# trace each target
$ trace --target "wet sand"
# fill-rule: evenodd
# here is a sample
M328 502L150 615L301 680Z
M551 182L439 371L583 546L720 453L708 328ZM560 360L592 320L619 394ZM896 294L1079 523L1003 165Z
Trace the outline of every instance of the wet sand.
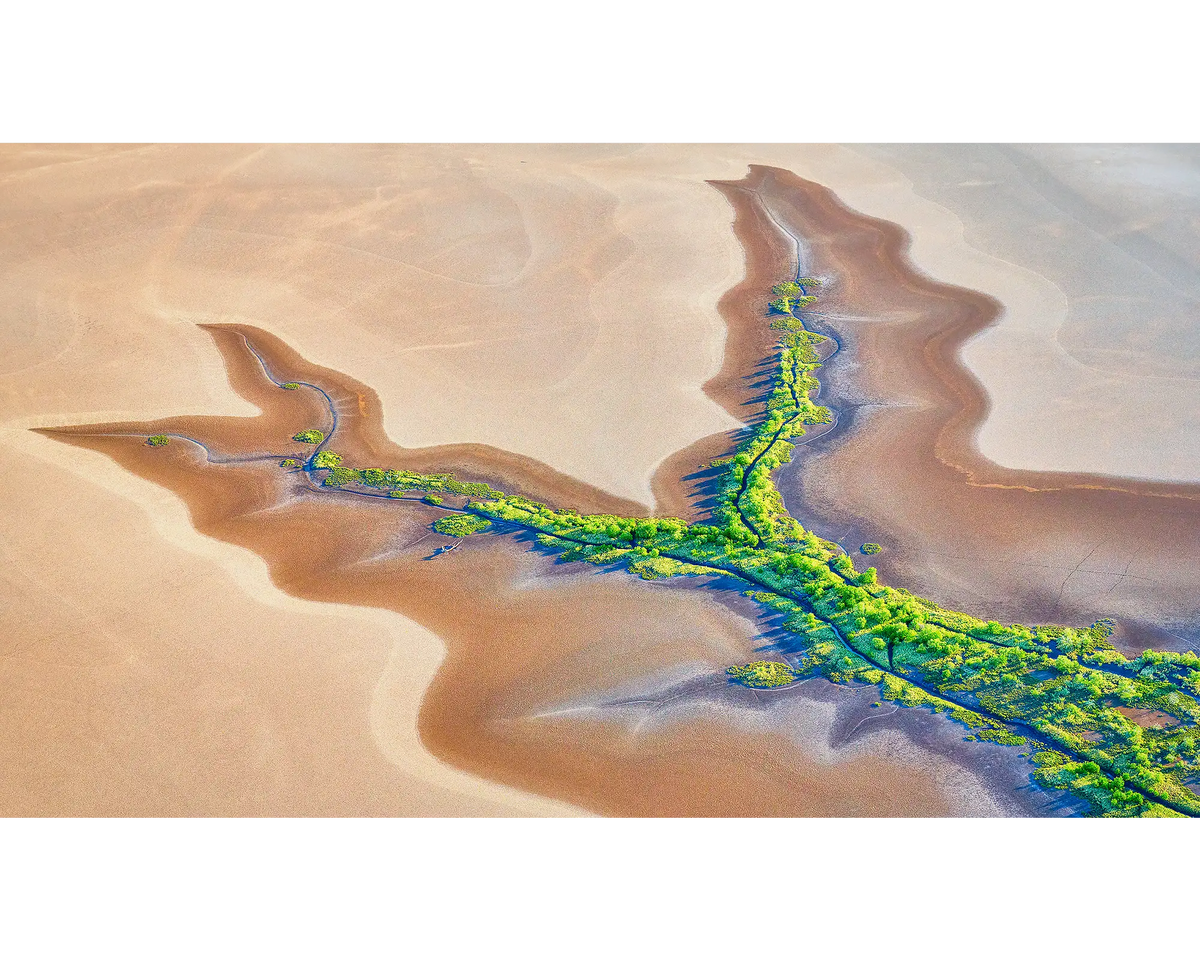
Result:
M208 464L197 446L178 441L158 449L120 433L186 432L216 451L227 433L240 444L273 445L269 439L295 427L303 399L268 383L242 338L248 334L276 377L317 381L334 397L340 420L334 448L351 462L413 467L424 457L442 467L471 459L457 449L412 451L387 444L378 421L378 399L367 387L332 371L316 370L267 334L241 327L213 328L236 390L264 412L232 429L228 418L188 417L141 424L124 423L50 430L55 439L105 453L125 468L181 495L199 532L252 550L266 560L273 584L295 597L396 610L445 639L449 653L421 705L421 739L436 755L474 773L604 813L657 815L806 814L922 815L950 813L953 809L937 785L917 768L864 753L822 763L787 736L758 737L708 718L694 717L639 734L616 720L584 723L543 716L568 699L677 671L719 676L726 664L752 656L760 638L756 624L698 590L677 590L558 562L500 536L480 536L435 559L423 559L449 540L427 530L439 512L430 506L316 492L297 474L282 470L272 461L219 465ZM486 472L531 496L554 497L591 510L615 505L604 494L517 458Z
M872 559L883 580L989 619L1088 623L1105 615L1119 619L1118 641L1130 646L1178 647L1200 639L1200 574L1193 562L1200 535L1200 490L1195 485L1154 483L1077 474L1007 470L982 457L973 441L988 411L988 397L960 360L961 345L997 318L1001 305L983 294L938 282L916 271L907 256L909 237L899 226L852 212L824 187L775 168L751 168L757 191L780 220L805 239L810 259L804 270L833 278L813 326L844 341L836 362L822 369L823 400L838 410L840 427L782 471L780 485L795 516L853 551L864 541L880 542L885 551Z
M754 374L773 374L771 361L779 335L765 319L773 285L795 275L795 242L774 222L755 191L742 181L709 181L727 199L734 211L733 231L745 253L746 268L743 278L722 297L717 307L727 327L724 360L720 370L702 386L705 393L742 423L754 422L766 409L762 377ZM714 459L724 456L737 444L744 431L739 429L709 435L666 458L655 473L652 483L657 516L677 516L694 523L707 513L707 481L713 476L707 465Z

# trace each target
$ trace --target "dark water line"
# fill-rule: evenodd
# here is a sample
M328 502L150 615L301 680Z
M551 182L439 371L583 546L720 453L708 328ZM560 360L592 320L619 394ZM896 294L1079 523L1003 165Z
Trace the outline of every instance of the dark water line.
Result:
M320 393L324 399L332 421L332 425L322 440L314 449L312 453L305 462L304 468L306 472L310 472L312 468L312 461L327 445L337 429L339 421L335 403L332 397L320 386L306 381L280 381L273 376L265 360L253 346L245 335L240 334L248 350L258 361L266 377L274 384L282 389L285 383L294 383L314 390Z
M242 463L260 462L279 459L287 455L281 454L260 454L228 457L217 455L204 443L192 437L177 433L164 433L159 435L180 440L195 445L205 452L206 462L216 465L228 465ZM136 433L105 432L90 435L101 437L149 438L150 434Z

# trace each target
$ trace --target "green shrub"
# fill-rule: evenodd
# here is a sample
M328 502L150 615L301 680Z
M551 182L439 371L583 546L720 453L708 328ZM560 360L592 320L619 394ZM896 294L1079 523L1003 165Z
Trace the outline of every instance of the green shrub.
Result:
M433 523L433 529L439 533L449 536L461 538L486 530L492 526L490 521L478 517L467 515L458 515L449 517L444 517Z
M287 468L293 468L302 466L302 461L292 458L287 458L280 461L280 467Z
M146 442L149 445L157 447L167 445L170 441L170 437L160 434L158 435L150 436Z
M442 497L434 494L427 494L421 500L429 505L438 506L442 505L444 501Z
M296 390L300 388L301 384L294 382L289 382L281 384L282 389L291 390Z
M438 506L446 494L469 497L465 514L439 518L432 529L451 537L467 537L503 520L520 526L564 560L604 564L617 561L645 579L682 575L729 576L757 602L782 615L782 627L794 637L796 665L762 660L727 668L731 680L752 687L782 687L806 675L877 686L880 699L906 707L926 707L964 725L967 739L1024 748L1038 765L1037 782L1087 798L1097 814L1142 815L1173 811L1200 814L1200 798L1189 786L1200 773L1200 657L1152 650L1128 660L1108 641L1114 625L1106 619L1087 627L1005 625L945 609L906 590L879 584L874 566L859 573L845 550L805 529L789 515L772 478L810 424L832 422L831 412L813 402L820 362L814 347L822 338L805 329L801 315L777 317L776 370L765 412L730 456L716 460L716 505L707 524L688 524L678 519L584 515L440 474L367 468L360 472L340 466L341 457L326 451L313 461L330 472L325 482L332 487L354 480L398 496L407 490ZM1117 709L1159 710L1180 721L1168 727L1142 727ZM807 278L775 290L787 310L805 305ZM864 543L859 549L864 556L882 552L880 544ZM313 430L296 438L319 443L323 435Z
M322 469L331 469L340 465L342 461L342 457L338 454L331 451L325 450L317 454L313 461L314 467Z
M789 684L797 680L798 676L792 668L784 663L772 661L756 661L740 666L729 667L726 672L735 680L746 686L756 688L773 688Z
M324 486L335 487L340 487L346 484L359 481L361 477L358 471L340 466L333 466L324 481Z
M293 440L303 443L315 445L320 443L325 439L325 435L321 431L313 429L309 429L300 432L293 436Z

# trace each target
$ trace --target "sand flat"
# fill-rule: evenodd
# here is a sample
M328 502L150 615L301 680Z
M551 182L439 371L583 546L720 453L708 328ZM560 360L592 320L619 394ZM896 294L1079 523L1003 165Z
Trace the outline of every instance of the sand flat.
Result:
M0 379L6 493L15 488L5 540L21 571L6 584L5 625L31 651L77 638L67 678L54 658L9 662L8 683L72 704L56 723L17 696L9 729L10 767L28 773L9 782L8 812L562 812L571 809L491 786L433 761L417 741L415 713L443 650L440 639L397 614L332 628L329 606L279 615L282 593L245 569L245 556L194 534L178 502L86 452L65 453L28 427L206 413L251 417L256 408L228 389L221 357L196 322L246 319L278 329L350 370L371 372L390 397L390 428L409 443L495 440L647 501L652 468L676 446L734 422L699 391L720 361L724 328L714 304L742 267L725 202L701 182L636 184L636 174L616 176L636 203L570 169L570 158L531 173L508 149L477 162L460 150L352 149L332 159L327 151L152 147L4 148L0 178L0 312ZM111 658L143 656L170 634L196 685L242 691L228 700L195 699L164 665L131 696L148 705L140 720L87 721L108 697L93 674L121 675ZM185 767L192 778L216 760L198 749L197 732L226 726L232 731L282 727L227 747L226 779L183 801L183 784L155 784L164 768ZM224 624L253 624L259 659L232 679L197 653ZM320 650L328 632L352 638L353 656L332 652L305 675L278 682L279 633ZM120 599L113 640L91 614L102 593ZM194 585L172 593L165 621L144 617L165 582ZM158 753L128 742L126 727L159 730ZM630 295L640 278L654 285L652 302ZM103 580L74 575L75 563L106 571ZM665 429L627 430L665 412ZM671 211L691 222L685 233L660 217ZM323 685L342 693L315 703L311 691ZM190 724L163 715L186 708ZM283 765L267 777L254 763ZM78 513L56 508L65 493ZM317 782L325 797L304 793Z
M439 638L405 618L384 611L304 602L279 592L254 554L198 534L179 499L115 466L108 458L23 431L3 434L0 473L11 504L4 535L3 609L5 717L0 749L8 775L0 789L0 808L8 815L233 815L565 815L577 810L479 780L432 758L415 737L417 704L445 654ZM383 682L390 690L385 707L377 704Z
M836 147L291 148L134 146L0 149L0 327L1 487L21 509L6 525L6 548L17 562L6 575L9 685L24 708L11 719L9 809L98 812L178 810L185 794L222 812L559 811L565 809L452 772L419 749L417 707L443 649L435 633L394 613L370 615L306 603L285 622L277 610L288 601L241 552L194 534L178 500L84 450L65 453L27 427L203 414L251 416L256 407L228 389L221 357L197 322L247 322L285 336L307 356L379 387L388 435L408 445L455 443L512 449L625 503L651 504L652 480L677 451L736 425L736 417L702 391L722 366L725 329L716 304L744 273L730 203L704 180L741 178L750 162L778 164L833 187L852 207L896 220L912 232L918 267L1000 297L1027 358L1050 385L1032 404L1053 413L1054 389L1088 384L1063 378L1055 322L1068 301L1044 276L973 248L959 218L915 190L911 179L876 152ZM1122 474L1120 455L1134 448L1145 476L1186 476L1195 461L1171 420L1159 418L1157 447L1128 448L1119 423L1108 447L1092 442L1090 468ZM1132 591L1143 557L1098 555L1067 587L1100 594L1118 582ZM222 667L227 639L211 624L268 624L254 666ZM313 651L338 630L359 639L337 658L281 667L280 646L299 636ZM1059 346L1095 385L1115 374L1075 333ZM1027 425L972 358L994 398L985 430ZM1058 428L1091 432L1106 407L1057 407ZM1062 434L1040 452L1046 469L1064 469L1078 443ZM1130 390L1122 399L1128 410L1163 409L1163 395ZM1052 559L1067 572L1093 544L1085 537ZM225 730L226 767L194 744ZM203 791L188 757L226 773ZM155 654L161 659L134 683L123 665ZM154 745L130 736L143 725L161 731ZM156 608L162 584L171 590L170 614ZM945 545L937 529L913 550ZM44 753L20 754L49 730ZM316 625L313 617L337 617L350 627ZM64 489L75 514L58 507ZM1154 371L1144 356L1136 378Z
M203 147L8 148L0 198L5 273L0 305L13 321L0 327L0 368L19 372L55 356L94 378L114 344L82 339L93 327L162 365L168 338L200 360L207 347L190 322L248 322L284 336L307 357L375 385L384 401L389 436L407 446L454 442L482 443L524 454L625 498L652 505L651 476L671 453L736 423L698 389L721 368L725 335L716 302L741 276L743 257L729 230L733 212L704 180L739 179L749 163L775 164L827 185L854 209L898 223L913 236L913 261L929 275L990 294L1006 305L1002 320L965 347L964 356L993 402L978 438L982 453L1003 466L1185 481L1200 478L1197 383L1191 341L1169 346L1192 301L1185 282L1162 319L1112 290L1090 297L1105 269L1143 289L1161 260L1175 269L1153 289L1181 287L1188 241L1174 237L1156 196L1146 192L1150 222L1140 223L1133 200L1088 205L1089 216L1110 216L1113 238L1100 235L1104 221L1071 231L1073 220L1013 173L993 192L950 152L823 146L697 146L305 148ZM1121 274L1117 257L1142 233L1170 250ZM160 366L175 411L197 410L186 388ZM117 384L95 382L87 408L112 411ZM1082 269L1057 250L1086 249L1098 267ZM1040 231L1038 245L1022 258L1018 238ZM1050 158L1032 158L1063 178ZM1118 364L1106 339L1123 345Z
M652 470L670 452L736 423L698 389L721 366L724 329L715 304L743 269L727 203L699 179L645 174L605 163L618 148L416 147L388 148L160 147L99 152L83 162L34 165L0 181L0 250L4 250L5 369L18 375L54 357L58 370L102 367L117 345L80 337L95 326L154 371L159 384L182 387L170 398L141 396L139 410L192 411L195 395L161 350L166 344L201 354L206 346L192 327L197 322L247 322L283 336L307 357L376 385L385 404L388 434L405 446L477 441L526 455L649 507ZM109 380L82 395L76 409L114 410L121 391Z

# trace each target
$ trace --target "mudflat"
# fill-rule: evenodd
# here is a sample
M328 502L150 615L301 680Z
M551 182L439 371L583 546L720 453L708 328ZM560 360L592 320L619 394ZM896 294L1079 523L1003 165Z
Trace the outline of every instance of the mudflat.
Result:
M1200 578L1191 559L1200 540L1200 490L1196 485L1155 483L1092 475L1001 468L981 455L974 441L988 410L988 398L959 357L962 344L995 320L1002 306L987 295L933 280L915 269L907 255L909 239L901 227L850 211L829 189L780 170L754 169L757 188L777 217L807 240L810 269L833 279L814 326L842 338L846 350L823 374L824 400L838 410L841 428L815 444L781 475L781 487L798 517L854 551L862 542L878 542L886 549L872 560L885 578L945 604L989 617L1023 622L1086 621L1115 616L1122 627L1116 638L1139 650L1150 640L1170 648L1194 639Z
M332 399L338 418L337 449L350 460L411 469L422 460L455 466L457 449L408 451L384 439L372 390L333 371L315 369L269 335L242 326L209 330L221 345L235 389L264 412L232 435L276 453L230 462L219 453L229 419L195 417L53 429L53 438L99 452L182 497L199 532L254 550L266 560L273 584L304 599L396 610L445 639L449 654L421 703L421 739L434 754L465 770L599 812L648 815L923 814L950 812L953 807L927 773L861 750L832 762L815 760L795 739L779 733L764 738L702 715L637 734L613 716L567 719L562 702L666 674L722 674L725 664L752 656L759 637L755 622L700 592L669 589L596 572L567 572L549 558L499 537L476 538L442 554L449 540L428 530L440 511L418 499L365 498L315 491L303 474L279 466L280 459L297 452L286 431L312 412L311 403L263 376L262 359L278 378L319 383ZM531 496L555 497L591 510L622 504L542 466L504 459L486 473ZM158 433L193 437L154 448L144 438Z
M279 391L245 347L248 336L279 371L330 383L344 420L340 446L360 464L452 471L562 506L627 514L704 515L704 463L729 449L763 400L753 374L774 343L762 320L769 285L801 265L833 280L819 325L842 343L822 374L822 399L839 413L837 430L807 446L781 483L794 514L825 537L882 542L881 578L987 618L1084 621L1115 613L1125 644L1182 644L1194 619L1194 487L996 469L976 448L988 401L958 360L961 344L996 319L996 299L933 281L909 261L904 229L852 213L818 184L761 166L739 181L747 160L766 159L817 175L867 208L887 208L902 191L889 181L875 189L843 148L536 148L334 151L320 148L58 149L9 157L0 186L8 220L5 349L0 371L7 411L0 468L14 508L7 570L10 710L5 808L14 812L145 813L860 812L1046 812L1012 798L1024 776L1010 751L948 742L949 722L907 711L885 719L852 702L787 736L785 698L760 707L773 721L747 734L743 706L656 710L652 724L610 704L634 686L647 703L672 702L676 686L760 653L764 625L709 593L575 573L488 536L427 562L429 514L401 525L360 504L327 515L271 461L215 464L186 441L152 452L141 438L97 435L150 427L206 437L221 457L291 456L289 436L321 410L311 394ZM84 421L101 425L54 434L107 457L52 442L26 428ZM828 746L867 720L900 736ZM823 703L811 686L789 697ZM982 775L1001 756L1008 773Z

